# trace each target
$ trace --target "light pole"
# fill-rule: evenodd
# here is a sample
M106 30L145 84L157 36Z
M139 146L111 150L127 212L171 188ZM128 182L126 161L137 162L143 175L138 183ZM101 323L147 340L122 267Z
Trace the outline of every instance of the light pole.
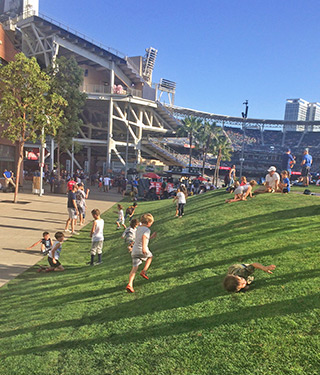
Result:
M40 183L39 196L41 197L43 194L43 172L44 168L45 150L46 146L44 134L44 126L42 129L41 135L41 139L40 158Z
M242 176L244 159L245 138L245 134L246 124L245 119L246 121L248 114L248 100L247 100L243 103L245 106L245 112L242 112L242 117L244 120L242 128L243 132L243 138L241 151L240 166L240 179Z

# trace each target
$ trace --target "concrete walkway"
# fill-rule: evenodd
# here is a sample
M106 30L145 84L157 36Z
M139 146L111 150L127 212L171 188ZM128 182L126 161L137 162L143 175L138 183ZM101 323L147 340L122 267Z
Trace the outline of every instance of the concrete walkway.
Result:
M38 262L42 257L40 253L40 245L30 250L25 249L41 238L43 231L48 231L53 239L54 232L64 230L65 223L68 217L67 210L67 199L65 195L46 194L42 197L29 193L23 193L19 194L19 203L15 204L12 203L13 193L0 193L0 287ZM87 224L91 218L90 212L94 208L99 208L102 213L122 199L121 195L116 193L116 190L105 193L97 191L97 187L93 187L87 201ZM80 230L80 226L77 226L76 230Z

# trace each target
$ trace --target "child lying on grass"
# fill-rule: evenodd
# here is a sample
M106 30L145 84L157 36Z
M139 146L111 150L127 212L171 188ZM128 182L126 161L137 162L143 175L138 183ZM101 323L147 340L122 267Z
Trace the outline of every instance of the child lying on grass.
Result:
M235 196L233 199L228 199L224 202L226 203L237 202L237 201L246 200L246 199L249 195L252 199L252 190L255 185L256 185L256 181L255 180L251 180L248 184L241 186L238 181L235 184L235 188L234 192Z
M259 269L272 275L272 271L277 267L274 265L264 266L259 263L253 263L251 264L236 264L229 267L227 275L224 280L223 283L224 288L229 292L235 292L244 291L248 290L249 286L255 278L251 275L254 273L255 269Z

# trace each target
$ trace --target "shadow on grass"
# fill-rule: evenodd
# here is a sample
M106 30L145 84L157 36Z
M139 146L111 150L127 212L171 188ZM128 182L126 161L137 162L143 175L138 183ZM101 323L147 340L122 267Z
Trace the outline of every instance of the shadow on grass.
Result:
M121 345L131 343L148 341L151 339L163 337L170 337L175 335L188 334L195 331L213 329L223 325L244 324L253 319L270 318L277 318L294 314L300 314L320 307L320 293L270 303L262 305L239 308L233 311L198 318L186 319L181 321L169 322L153 325L147 325L141 330L134 331L132 328L129 332L118 334L112 334L98 338L81 340L65 340L55 344L44 345L18 350L9 354L8 357L53 351L61 351L65 352L71 348L84 349L88 350L88 346L106 343L116 345ZM57 328L65 327L71 325L75 327L80 326L81 320L73 320L64 322L52 323L37 327L33 327L33 329L52 329L53 326ZM90 317L89 319L97 323L97 317L103 324L102 313L97 316ZM17 334L25 333L29 333L29 330L18 330ZM9 336L5 332L3 337ZM107 315L103 314L104 318Z

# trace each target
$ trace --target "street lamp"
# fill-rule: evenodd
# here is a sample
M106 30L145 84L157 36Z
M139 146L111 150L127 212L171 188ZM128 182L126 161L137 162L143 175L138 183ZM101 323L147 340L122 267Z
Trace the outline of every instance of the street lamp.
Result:
M245 119L246 121L248 114L248 100L247 100L243 103L245 106L245 112L242 112L242 117L244 120L242 128L243 132L243 138L241 151L240 166L240 179L242 176L244 159L245 138L245 134L246 124Z

